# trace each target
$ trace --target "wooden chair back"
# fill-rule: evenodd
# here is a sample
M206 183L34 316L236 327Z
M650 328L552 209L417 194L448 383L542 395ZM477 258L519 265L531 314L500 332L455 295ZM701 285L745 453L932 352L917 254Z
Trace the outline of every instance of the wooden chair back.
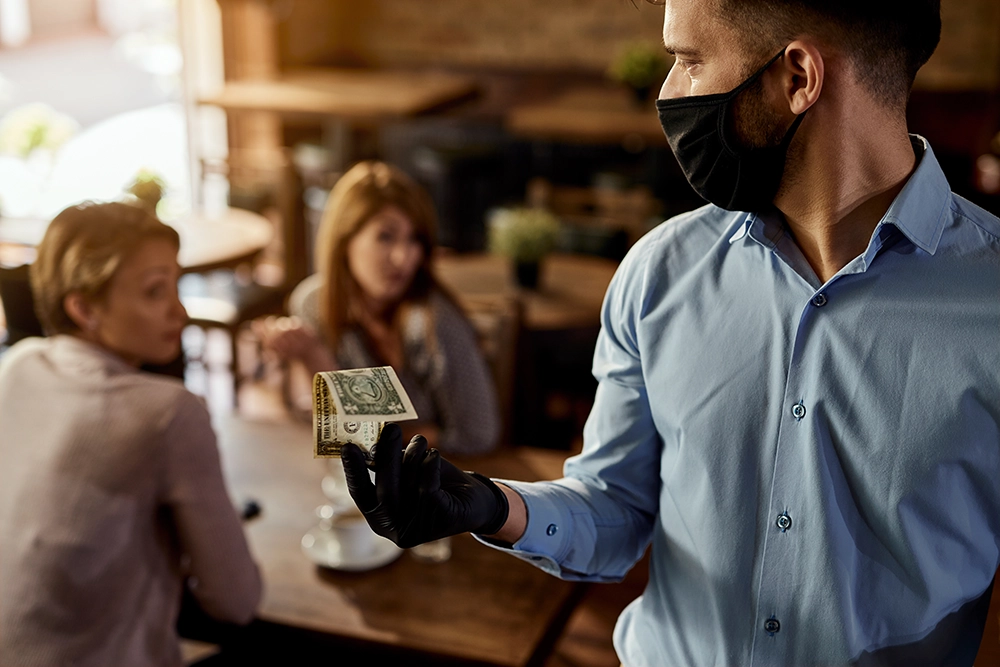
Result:
M281 271L280 286L289 291L309 274L309 264L302 183L289 151L264 151L240 150L231 152L226 160L202 160L202 171L204 175L216 174L226 177L230 184L230 206L252 209L272 220L278 231L271 246L264 251L262 259L278 263Z
M256 281L256 270L242 271L245 267L215 271L210 274L184 276L181 282L182 300L189 313L190 323L203 329L216 328L225 330L229 333L233 383L234 405L238 406L239 388L244 375L238 359L238 340L241 335L251 333L246 325L256 318L284 313L285 299L307 272L306 242L302 188L289 152L258 151L232 151L226 161L202 161L203 174L225 175L230 181L230 204L254 210L269 218L279 231L274 243L263 251L256 268L263 264L274 267L275 259L280 266L280 279L261 284ZM191 360L205 362L199 355L193 355ZM254 343L258 345L258 360L260 356L259 343L254 336ZM259 374L259 366L251 374Z
M517 354L523 317L523 307L517 296L506 294L481 294L477 295L464 295L458 300L476 333L480 348L492 374L497 394L502 425L501 443L510 442L517 363Z
M44 332L35 312L29 277L29 263L15 267L8 267L0 266L0 303L3 309L6 323L7 335L3 343L7 345L12 345L22 339L31 336L43 336Z

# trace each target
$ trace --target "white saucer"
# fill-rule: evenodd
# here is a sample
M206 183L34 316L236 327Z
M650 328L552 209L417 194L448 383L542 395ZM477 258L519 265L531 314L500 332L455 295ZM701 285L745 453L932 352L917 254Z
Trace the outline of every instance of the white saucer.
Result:
M370 570L389 564L399 557L404 551L388 539L378 536L373 536L373 547L371 552L362 557L352 557L344 554L336 535L329 530L317 525L304 535L301 541L302 550L314 562L324 567L343 571L358 572Z

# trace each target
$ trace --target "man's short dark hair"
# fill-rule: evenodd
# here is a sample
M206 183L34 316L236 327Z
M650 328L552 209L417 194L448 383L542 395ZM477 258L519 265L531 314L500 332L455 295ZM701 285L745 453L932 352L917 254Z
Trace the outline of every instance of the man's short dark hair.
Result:
M929 58L937 46L941 33L940 0L717 0L722 19L747 36L747 47L759 58L767 58L790 41L804 34L811 34L840 47L853 64L858 79L878 99L890 106L904 107L917 72ZM751 63L749 69L756 69L760 63Z

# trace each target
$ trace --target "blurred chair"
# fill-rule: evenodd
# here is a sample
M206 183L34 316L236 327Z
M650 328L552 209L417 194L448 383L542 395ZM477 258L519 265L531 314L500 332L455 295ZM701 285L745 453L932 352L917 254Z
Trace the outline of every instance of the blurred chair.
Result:
M512 431L514 393L516 381L518 351L523 315L523 306L516 296L498 294L488 295L462 296L459 303L476 332L480 349L492 373L498 400L502 426L501 443L510 443Z
M249 330L248 324L257 317L284 313L286 300L294 286L306 275L305 232L300 180L287 152L276 165L270 153L266 164L252 154L235 153L224 163L203 163L203 173L209 176L227 175L230 180L230 201L232 205L241 204L258 212L272 207L277 209L280 229L279 235L280 277L276 284L261 284L254 279L252 271L223 269L204 274L193 273L183 276L180 282L181 298L190 317L190 324L205 330L214 328L227 331L230 343L234 406L238 406L238 391L243 377L238 357L240 335ZM205 364L204 346L200 353L191 355L188 360ZM258 346L258 367L261 353Z
M181 298L189 317L189 325L204 329L222 329L228 334L230 343L230 365L233 379L234 405L238 405L238 390L243 378L239 362L238 352L240 336L252 320L264 316L283 312L287 290L280 286L264 286L251 281L244 281L233 271L221 270L205 274L187 274L181 277L179 284ZM207 368L206 345L197 350L187 346L188 362L200 363Z
M42 327L35 313L29 278L30 264L24 264L16 267L7 267L0 265L0 297L6 322L6 338L0 342L4 348L11 346L24 338L44 335Z

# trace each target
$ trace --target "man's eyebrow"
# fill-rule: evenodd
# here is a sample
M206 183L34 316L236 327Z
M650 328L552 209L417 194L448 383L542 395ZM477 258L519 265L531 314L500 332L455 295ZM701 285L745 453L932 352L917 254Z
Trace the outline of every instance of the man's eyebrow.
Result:
M680 54L680 55L695 58L700 57L701 53L700 51L692 47L667 43L663 41L663 47L667 53L673 56Z

